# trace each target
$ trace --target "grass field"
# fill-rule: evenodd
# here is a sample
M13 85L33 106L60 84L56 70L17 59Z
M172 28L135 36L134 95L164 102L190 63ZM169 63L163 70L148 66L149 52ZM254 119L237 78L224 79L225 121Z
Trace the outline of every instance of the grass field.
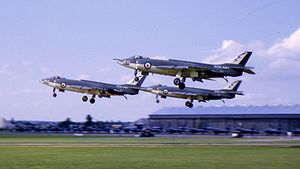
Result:
M0 135L0 168L6 169L23 168L35 169L54 168L60 168L64 169L69 168L75 169L80 168L122 169L197 169L201 168L206 169L231 169L235 168L252 169L295 169L300 168L300 144L299 140L283 140L275 141L257 138L252 140L251 138L234 140L224 137L192 136L145 138L98 136L88 136L80 137L56 135L52 136L48 135ZM240 145L242 141L246 141L246 145ZM256 144L260 141L263 141L264 145Z

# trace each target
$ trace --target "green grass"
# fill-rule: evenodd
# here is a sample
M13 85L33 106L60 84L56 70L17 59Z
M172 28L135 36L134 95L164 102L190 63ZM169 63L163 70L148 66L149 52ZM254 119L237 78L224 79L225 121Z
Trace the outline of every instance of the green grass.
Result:
M147 168L156 169L188 169L197 169L202 168L213 169L217 168L228 169L238 168L249 169L287 169L299 168L300 164L300 148L294 148L267 147L253 146L208 146L186 147L179 147L176 146L172 147L87 147L4 147L0 147L0 168L6 169L21 168L33 169L54 168L59 168L63 169L70 168L74 169L85 168L120 169L149 169Z
M80 137L56 135L0 135L0 169L46 169L48 168L53 169L82 169L96 168L107 169L200 169L242 169L300 169L300 146L284 145L259 146L250 144L246 146L236 145L230 145L232 139L224 137L206 137L204 136L190 137L134 138L130 137L88 136ZM224 143L229 145L208 145L211 143ZM207 145L196 145L199 143L204 143ZM46 143L50 143L50 145L42 145ZM242 138L237 141L242 141Z
M31 135L21 134L15 135L11 134L7 135L0 135L0 145L4 143L50 143L54 144L69 143L81 143L85 144L86 143L117 144L121 143L132 144L152 144L150 143L157 144L180 144L215 143L224 143L233 139L222 137L224 138L216 137L207 137L203 136L203 138L199 140L199 136L193 137L194 136L187 137L189 136L175 136L177 135L165 137L143 138L138 138L131 136L125 136L120 137L116 136L109 136L89 135L80 137L71 135L57 135L37 134ZM235 139L238 140L240 139Z

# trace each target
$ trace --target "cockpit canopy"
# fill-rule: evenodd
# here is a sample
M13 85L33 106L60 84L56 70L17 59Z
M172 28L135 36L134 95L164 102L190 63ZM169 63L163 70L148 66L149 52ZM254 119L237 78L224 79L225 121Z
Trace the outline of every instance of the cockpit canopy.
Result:
M62 77L58 76L53 76L50 78L56 79L60 79Z
M142 59L143 57L139 55L136 55L129 58L130 59Z

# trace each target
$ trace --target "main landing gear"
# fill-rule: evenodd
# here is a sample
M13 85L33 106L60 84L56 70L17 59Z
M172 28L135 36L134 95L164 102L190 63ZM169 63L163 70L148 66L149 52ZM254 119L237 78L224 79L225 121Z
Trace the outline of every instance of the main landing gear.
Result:
M93 104L94 104L96 100L95 101L95 96L94 94L90 100L90 103ZM88 101L88 97L87 96L83 96L82 99L83 102L87 102Z
M174 82L175 85L179 87L179 89L183 90L185 88L185 84L184 81L185 83L185 78L182 78L182 80L179 78L175 78L173 82Z
M193 107L193 105L192 101L188 101L184 104L188 107L191 108Z

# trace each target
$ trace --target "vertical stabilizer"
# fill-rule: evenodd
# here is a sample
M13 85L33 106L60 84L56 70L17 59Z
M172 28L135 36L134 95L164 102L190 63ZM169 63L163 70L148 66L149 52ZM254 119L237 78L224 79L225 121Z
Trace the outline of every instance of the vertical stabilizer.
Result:
M236 57L233 61L229 62L232 64L236 64L240 65L245 66L247 62L252 54L252 52L246 51Z
M237 91L242 81L241 80L237 80L235 81L229 85L222 89L225 90Z

